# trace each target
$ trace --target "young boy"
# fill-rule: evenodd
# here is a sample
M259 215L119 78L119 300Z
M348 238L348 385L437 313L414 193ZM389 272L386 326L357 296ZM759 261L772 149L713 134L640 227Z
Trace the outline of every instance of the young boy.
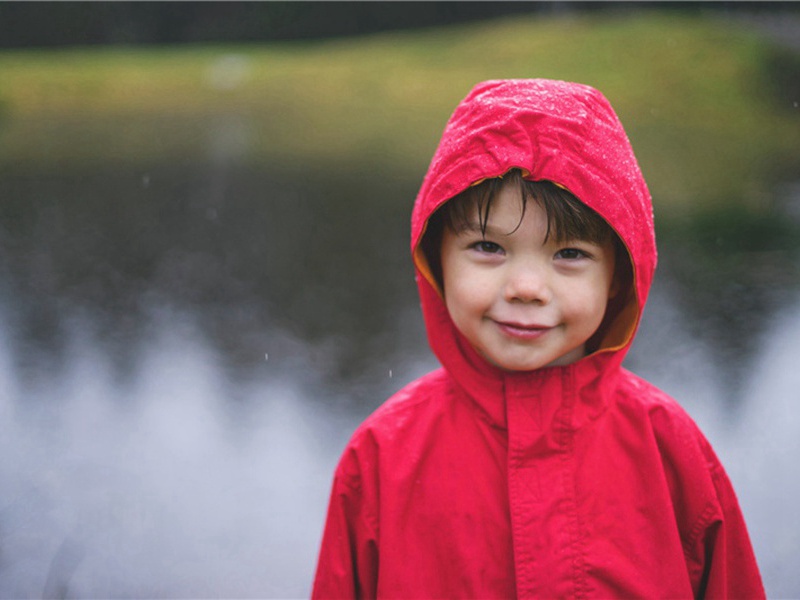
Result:
M415 381L386 402L356 430L337 468L313 592L314 598L762 598L764 591L743 519L727 476L707 441L687 414L668 396L621 367L642 313L657 261L650 197L622 126L603 95L583 85L543 80L510 80L479 83L457 108L447 126L416 201L412 219L412 249L429 341L443 368Z

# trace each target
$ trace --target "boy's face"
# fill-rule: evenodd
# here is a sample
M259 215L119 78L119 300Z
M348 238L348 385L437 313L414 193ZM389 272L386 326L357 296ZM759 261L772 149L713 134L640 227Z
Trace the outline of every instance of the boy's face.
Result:
M518 187L505 185L494 200L484 236L479 228L477 211L472 217L470 227L457 232L445 227L442 240L441 261L446 306L455 325L481 355L494 365L509 371L533 370L546 366L570 364L584 356L584 343L595 333L603 318L614 280L615 253L612 241L600 245L580 239L558 244L551 235L546 241L547 217L545 210L534 201L529 201L520 222L522 204Z

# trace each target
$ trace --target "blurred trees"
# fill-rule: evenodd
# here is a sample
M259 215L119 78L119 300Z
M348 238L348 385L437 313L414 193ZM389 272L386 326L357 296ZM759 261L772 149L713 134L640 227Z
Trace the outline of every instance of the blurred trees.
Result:
M622 10L638 10L642 2L468 2L448 1L426 2L233 2L213 1L209 2L0 2L0 48L109 44L156 44L194 42L260 41L319 38L352 35L395 29L427 27L490 18L509 14ZM644 6L686 11L692 10L757 11L794 10L783 3L761 2L645 2Z
M499 15L555 9L552 3L494 2L216 2L0 2L0 47L52 46L94 44L154 44L192 42L285 40L350 35L392 29L427 26L481 19Z

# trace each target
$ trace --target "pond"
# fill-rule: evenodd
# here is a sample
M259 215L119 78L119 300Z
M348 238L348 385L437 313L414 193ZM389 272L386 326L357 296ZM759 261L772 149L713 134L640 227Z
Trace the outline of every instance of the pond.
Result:
M309 593L334 464L354 427L396 389L437 365L427 347L407 248L408 220L418 181L399 182L384 174L293 172L209 164L131 170L106 168L84 173L0 173L0 456L0 597L304 597ZM800 186L779 185L768 205L664 220L659 229L661 264L642 328L626 365L678 398L710 437L736 485L771 597L800 595L800 574L791 567L800 549L800 527L792 507L800 492L795 463L800 455L800 421L795 407L800 388L796 346L800 340L800 270L796 265L800 240Z

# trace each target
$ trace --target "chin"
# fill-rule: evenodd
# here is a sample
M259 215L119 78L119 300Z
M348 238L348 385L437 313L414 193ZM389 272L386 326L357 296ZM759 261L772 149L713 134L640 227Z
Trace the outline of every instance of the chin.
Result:
M504 359L496 360L488 357L484 357L495 366L503 370L511 372L521 372L537 370L546 366L550 366L554 365L556 361L549 363L539 360L514 360Z

